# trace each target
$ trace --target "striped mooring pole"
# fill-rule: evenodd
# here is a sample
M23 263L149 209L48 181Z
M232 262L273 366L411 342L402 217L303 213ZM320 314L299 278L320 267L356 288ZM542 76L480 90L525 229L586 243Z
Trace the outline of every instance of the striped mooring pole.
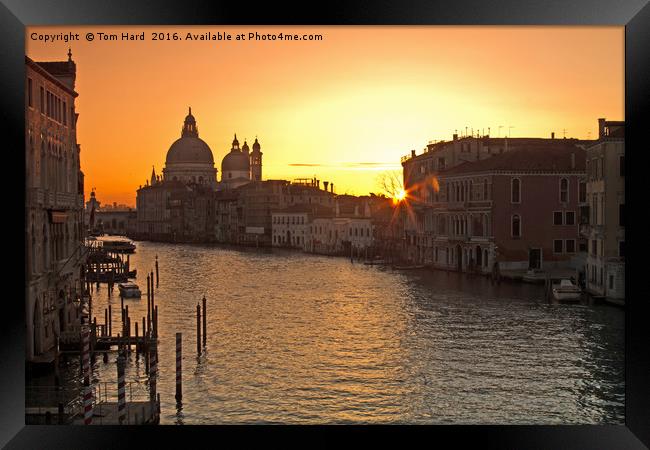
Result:
M92 402L92 389L90 385L90 363L89 358L90 342L89 344L90 331L89 327L86 325L82 327L81 335L82 333L82 361L84 377L83 402L84 414L84 424L89 426L92 422L93 411Z
M154 338L151 345L150 350L150 365L149 369L150 389L150 399L152 403L155 403L156 397L156 388L157 366L157 359L156 342L156 338Z
M180 403L182 400L182 333L176 333L176 393L175 395L176 401Z
M125 371L126 359L123 353L124 353L122 349L120 349L117 360L118 393L118 416L119 424L123 424L123 422L126 416L126 410L125 387Z

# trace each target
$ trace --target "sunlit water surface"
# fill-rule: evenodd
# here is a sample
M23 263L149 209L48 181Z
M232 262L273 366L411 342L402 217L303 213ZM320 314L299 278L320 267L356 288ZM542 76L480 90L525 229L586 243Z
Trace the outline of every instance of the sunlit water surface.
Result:
M606 305L554 305L545 303L541 286L504 283L492 286L486 278L425 270L400 272L338 258L277 251L137 242L137 253L131 256L131 266L139 271L137 282L145 293L147 271L153 270L156 254L159 258L160 284L154 296L159 309L159 377L157 388L161 398L161 424L283 423L557 424L564 423L624 423L624 310ZM93 313L102 324L106 305L112 304L114 333L120 322L118 289L109 298L105 284L94 294ZM199 359L196 355L196 306L205 294L208 306L207 349ZM183 333L183 400L180 409L175 402L175 332ZM99 356L94 371L96 380L115 382L116 377L114 353L105 364ZM132 352L126 374L129 381L146 380L143 361ZM146 315L146 294L139 300L125 300L134 323ZM76 361L71 362L66 378L78 376Z

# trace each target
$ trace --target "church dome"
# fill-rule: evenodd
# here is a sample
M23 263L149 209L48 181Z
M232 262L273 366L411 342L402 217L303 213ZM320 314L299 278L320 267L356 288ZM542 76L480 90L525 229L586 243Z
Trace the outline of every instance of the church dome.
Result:
M177 163L200 163L213 165L214 161L212 152L208 145L201 139L197 137L188 137L180 137L172 144L167 153L166 160L166 165Z
M170 147L167 153L166 160L166 165L178 163L195 163L206 164L212 166L214 165L214 160L212 152L208 145L203 140L198 137L198 129L196 125L196 121L189 107L189 112L185 119L181 134L181 138L177 139Z
M223 158L222 165L222 174L230 171L248 171L250 167L249 157L237 149L229 153Z

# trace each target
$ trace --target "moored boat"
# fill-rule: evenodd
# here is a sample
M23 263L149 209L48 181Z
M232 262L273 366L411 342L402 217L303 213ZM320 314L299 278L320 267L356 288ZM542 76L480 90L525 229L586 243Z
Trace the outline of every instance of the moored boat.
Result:
M581 289L577 286L569 279L561 279L559 283L552 285L552 294L554 299L561 302L575 302L580 301L581 297Z
M129 241L121 240L103 240L102 245L103 249L111 252L122 253L134 253L136 248L135 244Z
M137 284L130 282L120 283L119 282L118 286L121 296L125 298L141 298L141 292Z
M395 265L394 264L393 269L400 270L407 270L422 269L426 267L423 265Z

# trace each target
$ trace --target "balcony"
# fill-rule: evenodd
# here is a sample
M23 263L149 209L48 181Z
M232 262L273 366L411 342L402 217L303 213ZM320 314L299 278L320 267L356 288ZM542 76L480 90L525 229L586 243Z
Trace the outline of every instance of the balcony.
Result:
M27 190L26 197L27 205L35 207L58 209L83 209L83 195L76 193L71 193L51 191L41 188L28 188Z

